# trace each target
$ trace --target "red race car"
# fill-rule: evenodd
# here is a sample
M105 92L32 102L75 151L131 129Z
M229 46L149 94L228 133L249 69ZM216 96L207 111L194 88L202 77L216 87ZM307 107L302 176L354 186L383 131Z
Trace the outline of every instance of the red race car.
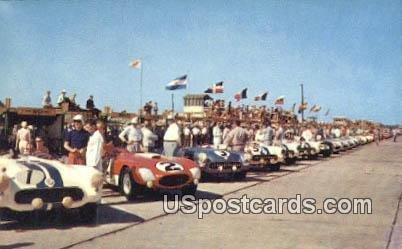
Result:
M137 196L143 194L145 189L156 190L169 190L180 189L183 194L195 194L201 175L200 167L193 161L185 158L173 157L167 157L153 153L132 153L125 150L119 152L115 158L110 161L106 175L106 180L109 184L114 185L119 187L121 193L125 195L129 199L133 199Z

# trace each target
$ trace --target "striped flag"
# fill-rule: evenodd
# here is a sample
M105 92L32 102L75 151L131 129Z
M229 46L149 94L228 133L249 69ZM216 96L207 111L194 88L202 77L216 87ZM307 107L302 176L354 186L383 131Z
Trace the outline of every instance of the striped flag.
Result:
M265 101L267 98L268 92L266 92L264 93L259 95L254 98L255 101L260 101L258 100Z
M211 87L207 89L207 90L203 92L206 93L223 93L224 91L223 81L216 83Z
M309 112L313 112L316 107L316 104L315 104L310 108Z
M137 69L141 68L142 64L142 61L138 59L134 60L129 63L129 66Z
M285 101L285 96L279 96L275 101L275 105L283 105Z
M247 98L247 88L244 89L240 92L236 93L234 97L236 100L237 101L241 101L239 100Z
M319 112L321 110L321 106L317 105L316 104L316 108L312 111L317 112Z
M187 80L187 75L183 75L183 76L177 78L173 80L166 85L166 90L171 90L186 89L187 85L188 78Z
M316 105L314 105L310 108L310 112L319 112L321 110L321 106L314 104Z

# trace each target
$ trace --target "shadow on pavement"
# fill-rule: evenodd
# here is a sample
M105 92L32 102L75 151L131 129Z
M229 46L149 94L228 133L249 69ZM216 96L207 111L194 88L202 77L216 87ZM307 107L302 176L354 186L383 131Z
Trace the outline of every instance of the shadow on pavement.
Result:
M75 227L95 227L99 225L118 223L132 223L145 221L144 219L136 215L105 205L99 205L96 222L90 223L81 220L77 210L69 210L67 212L60 210L55 210L44 212L28 212L18 213L7 211L1 215L0 231L9 230L22 230L20 231L28 230L51 229L57 229L61 230L68 229Z
M22 243L17 243L5 245L0 245L0 249L14 249L26 247L30 247L34 245L34 243L30 242L24 242Z

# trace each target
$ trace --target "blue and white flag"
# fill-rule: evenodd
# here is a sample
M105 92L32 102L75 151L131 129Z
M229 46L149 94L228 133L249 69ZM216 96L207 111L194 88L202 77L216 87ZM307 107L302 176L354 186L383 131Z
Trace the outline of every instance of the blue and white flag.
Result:
M187 75L183 75L183 76L177 78L168 83L166 87L166 90L173 90L182 89L186 89L187 85Z

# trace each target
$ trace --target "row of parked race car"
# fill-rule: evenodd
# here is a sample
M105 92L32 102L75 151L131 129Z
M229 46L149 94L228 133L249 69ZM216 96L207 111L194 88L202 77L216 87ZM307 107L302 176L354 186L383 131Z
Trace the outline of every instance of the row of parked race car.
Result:
M182 194L195 194L201 178L206 178L211 175L239 180L246 178L248 170L261 169L279 170L282 164L293 164L299 159L315 159L320 156L328 157L333 153L338 153L374 141L373 135L353 136L321 141L292 142L269 146L254 142L247 145L244 153L235 152L206 146L182 149L178 156L173 158L153 153L130 153L125 150L119 150L116 157L107 162L106 174L102 174L94 168L76 165L67 165L57 160L50 160L37 156L21 156L17 158L12 158L5 156L0 157L0 208L3 212L27 212L36 210L69 209L78 211L82 219L93 222L97 214L97 206L100 201L105 180L108 185L117 186L119 191L130 200L150 191L180 189Z

